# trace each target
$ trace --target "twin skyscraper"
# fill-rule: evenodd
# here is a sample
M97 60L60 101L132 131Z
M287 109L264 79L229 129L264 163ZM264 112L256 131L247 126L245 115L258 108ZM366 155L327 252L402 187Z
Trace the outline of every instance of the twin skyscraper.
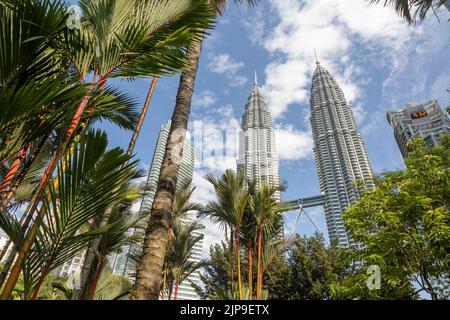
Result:
M353 202L359 198L361 189L373 188L373 174L364 143L357 129L354 115L346 100L342 91L335 79L318 61L312 81L310 105L311 109L311 124L314 141L314 153L322 196L312 198L314 205L324 205L329 238L337 241L338 246L351 246L356 245L348 235L343 224L342 212ZM239 158L237 162L237 170L243 170L248 178L257 182L264 181L275 188L280 183L279 174L279 162L276 150L275 133L266 101L262 95L256 80L254 87L249 97L242 120L242 131L240 137ZM276 198L280 200L279 193Z

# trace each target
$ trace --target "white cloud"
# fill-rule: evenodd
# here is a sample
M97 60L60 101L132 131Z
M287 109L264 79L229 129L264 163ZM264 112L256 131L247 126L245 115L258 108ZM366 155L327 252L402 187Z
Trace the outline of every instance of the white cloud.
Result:
M220 74L224 74L229 73L234 74L245 65L241 62L238 62L231 58L229 54L220 54L213 57L208 65L209 68L212 72Z
M338 80L349 102L357 102L363 98L361 87L368 80L360 78L369 77L356 67L357 63L350 57L356 44L363 44L365 49L379 55L375 58L380 59L380 55L392 57L392 51L399 51L411 39L412 29L397 16L392 8L369 4L361 0L307 0L303 1L289 0L280 1L272 0L271 4L280 19L272 32L262 40L263 46L277 59L266 67L267 80L265 89L274 119L281 118L291 104L308 102L311 78L315 65L314 49L317 49L320 60ZM364 61L367 57L361 56L357 62Z
M192 104L196 107L207 108L213 105L217 102L217 98L215 94L208 90L206 90L194 95Z
M199 203L205 205L209 202L215 200L215 194L213 186L207 181L203 177L205 173L200 170L195 170L193 177L193 184L196 188L193 194L192 198L192 202ZM203 257L206 258L209 256L209 250L210 246L224 239L224 235L223 230L220 229L218 225L214 224L213 222L206 218L201 221L205 225L202 253Z
M310 158L312 155L313 144L313 140L311 132L302 132L295 129L292 125L288 125L281 128L276 129L276 142L280 160L300 160Z
M257 8L251 8L252 11L251 14L248 14L246 19L241 19L241 25L246 29L248 33L248 37L253 46L260 44L263 39L264 34L265 30L265 19L267 19L267 15L263 15L262 9Z
M225 75L226 78L230 80L230 85L233 87L237 87L242 86L246 84L248 80L247 78L243 76L238 74L239 70L244 67L244 63L234 60L229 54L223 53L224 54L219 54L212 57L208 65L209 70L214 73L221 74Z

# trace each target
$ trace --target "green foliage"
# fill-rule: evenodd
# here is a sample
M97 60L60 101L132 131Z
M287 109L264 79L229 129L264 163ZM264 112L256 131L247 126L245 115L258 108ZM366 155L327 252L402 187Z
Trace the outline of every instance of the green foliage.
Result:
M341 272L343 268L343 262L335 247L327 248L324 242L323 236L317 234L310 238L297 236L289 245L286 253L282 250L277 252L271 260L264 275L264 288L262 298L266 297L273 300L312 300L331 299L330 286L334 275ZM229 246L224 242L210 247L210 259L200 276L204 286L195 288L201 299L222 299L229 296L231 282L229 270Z
M301 237L297 235L290 245L286 255L279 255L275 263L271 266L271 270L267 276L266 285L269 291L269 299L275 299L298 300L326 300L331 299L330 285L333 275L340 273L343 267L343 262L335 246L326 247L323 236L316 233L313 237Z
M203 299L214 300L218 300L231 291L231 279L229 271L230 269L230 252L229 245L223 241L220 243L210 247L210 258L203 270L200 274L200 278L203 284L202 288L201 286L193 285L198 295Z
M29 295L48 273L72 258L87 246L90 240L98 235L108 231L108 226L91 230L83 230L84 226L98 215L104 212L106 208L122 202L128 196L130 180L136 177L136 161L124 166L129 159L122 150L118 148L107 150L107 140L106 135L100 132L90 131L86 134L81 136L80 141L73 144L73 149L66 157L58 167L57 175L53 178L48 188L48 195L44 198L42 208L39 214L39 219L43 219L45 223L41 225L36 239L25 261L24 276L27 295Z
M424 20L430 10L434 11L445 4L449 0L368 0L372 3L378 3L382 2L385 6L389 5L393 5L397 13L403 18L410 23L414 23L418 20Z
M119 276L112 274L111 269L106 267L99 280L95 295L94 300L116 300L129 298L130 293L132 288L132 284L130 280L126 277Z
M428 147L422 139L413 140L409 145L409 156L405 159L407 170L384 175L374 190L367 192L343 214L346 226L354 239L361 244L361 248L353 252L354 260L359 262L361 272L356 274L354 278L346 280L361 284L364 279L363 271L370 265L377 265L381 268L382 286L381 292L373 294L382 298L410 298L415 295L411 291L412 282L435 299L445 298L449 287L450 271L450 212L449 208L450 192L450 135L443 135L439 147Z

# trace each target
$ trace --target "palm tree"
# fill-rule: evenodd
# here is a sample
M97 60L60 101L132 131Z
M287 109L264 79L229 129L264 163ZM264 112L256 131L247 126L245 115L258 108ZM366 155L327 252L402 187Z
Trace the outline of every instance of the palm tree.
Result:
M93 300L95 296L98 283L100 279L109 255L116 252L120 252L123 247L139 244L142 239L142 235L139 233L129 233L132 229L136 227L138 223L148 216L145 214L132 214L130 210L132 202L129 201L131 200L139 198L140 194L137 192L132 190L132 194L127 194L127 202L114 207L108 221L108 230L102 236L102 240L100 244L97 258L94 264L95 273L90 281L92 282L89 293L89 299Z
M216 201L209 203L201 214L201 216L208 216L216 223L220 224L223 228L227 227L231 230L230 245L232 251L236 248L235 254L236 260L238 287L239 299L243 299L243 292L241 270L241 256L240 229L243 224L244 214L248 205L250 197L244 176L242 172L236 174L233 170L227 170L223 176L218 179L211 175L207 175L206 179L214 186L216 194ZM234 254L231 255L232 259L234 259Z
M419 20L424 20L427 14L430 10L434 11L446 3L449 0L368 0L372 3L384 2L384 6L393 5L397 13L409 23L414 23L417 19L417 15L419 16Z
M108 228L82 229L85 225L106 207L114 203L120 203L130 196L129 181L136 177L136 161L124 167L123 163L130 159L118 148L106 150L108 142L105 133L90 131L74 143L73 150L58 167L57 173L48 189L48 196L44 198L42 209L37 219L43 221L39 228L34 228L30 231L36 234L35 239L23 263L24 267L23 271L24 277L25 297L36 299L46 276L53 270L75 256L86 247L91 239L104 232L109 232ZM6 299L8 287L6 286L3 293Z
M164 263L164 259L168 244L168 228L178 174L186 135L188 120L201 51L203 36L195 39L187 51L187 57L190 68L182 72L181 76L169 134L154 203L144 242L144 251L138 266L134 298L143 300L148 299L156 300L159 298L162 279L162 271ZM227 0L208 0L209 6L218 14L222 14L227 4ZM256 4L258 0L235 0L236 3L247 3L252 5Z
M194 248L195 244L203 238L203 235L199 234L196 235L196 231L204 228L196 221L190 223L180 220L172 224L172 231L173 231L166 260L164 272L168 274L168 290L167 295L170 300L174 289L173 299L177 301L179 286L193 273L199 269L204 265L204 261L195 262L192 258L195 253Z
M70 33L69 37L72 42L62 42L61 49L71 63L71 69L75 70L81 80L85 81L86 75L91 71L95 74L91 83L84 87L84 96L71 117L63 138L59 144L46 170L40 180L32 201L26 212L26 216L19 239L22 243L17 260L9 278L10 283L16 282L21 269L21 263L34 239L22 240L29 237L26 231L41 200L54 169L66 150L67 146L79 124L86 110L90 112L96 112L96 106L93 99L93 94L104 90L108 78L113 77L131 78L152 76L158 76L175 73L186 66L186 62L184 49L190 42L194 35L211 26L212 16L205 8L205 1L162 1L116 0L111 2L82 0L78 3L83 9L86 19L95 25L95 29Z
M273 239L282 237L282 213L290 210L290 207L286 203L279 202L275 199L275 195L279 188L270 187L267 183L263 182L254 191L251 196L250 201L251 215L254 220L252 224L254 227L252 234L256 235L257 257L257 299L261 298L262 286L262 282L264 270L262 266L262 252L265 242Z

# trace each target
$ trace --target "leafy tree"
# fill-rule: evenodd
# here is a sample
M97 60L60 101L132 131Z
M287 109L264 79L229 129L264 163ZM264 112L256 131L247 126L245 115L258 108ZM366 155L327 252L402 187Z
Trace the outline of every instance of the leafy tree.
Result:
M271 270L267 277L267 287L270 299L305 300L326 300L331 299L330 286L332 282L332 275L341 273L343 266L343 261L338 253L336 246L327 247L324 240L323 235L317 233L313 236L309 237L302 237L298 235L292 240L285 256L279 255L271 268Z
M312 300L331 299L330 285L333 279L332 275L340 273L343 268L343 261L337 251L336 247L327 248L322 235L315 234L312 238L297 236L289 243L287 250L277 250L272 257L264 275L264 288L261 298L266 295L268 299L279 300ZM210 254L211 258L201 275L204 287L196 287L197 293L204 299L221 299L230 288L231 283L230 274L228 270L229 262L229 245L223 242L210 247Z
M419 286L417 292L425 291L434 299L445 298L449 287L450 271L450 212L449 208L450 192L450 135L446 134L441 136L441 145L434 147L427 146L424 140L419 138L412 141L409 145L409 154L405 160L407 169L403 171L383 175L375 189L367 192L343 214L346 226L354 239L361 244L361 248L352 253L362 272L370 265L377 265L381 269L382 291L370 293L381 298L410 298L415 296L415 292L410 291L412 284ZM361 271L355 276L364 278Z
M231 286L230 263L231 259L229 245L227 242L222 241L221 243L210 247L210 258L203 270L200 274L200 278L204 286L201 287L194 284L194 287L197 293L202 299L215 300L220 299L220 294L224 292L231 292Z

